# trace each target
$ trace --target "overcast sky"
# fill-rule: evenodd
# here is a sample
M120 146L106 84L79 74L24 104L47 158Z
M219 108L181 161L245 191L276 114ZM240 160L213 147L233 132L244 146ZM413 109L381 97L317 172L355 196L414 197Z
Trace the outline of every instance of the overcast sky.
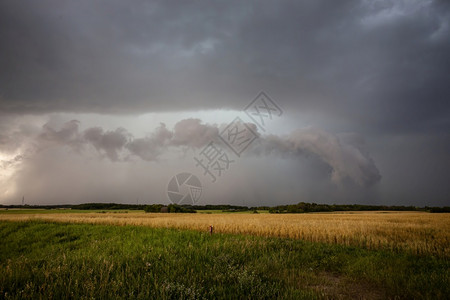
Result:
M274 205L300 202L373 204L433 206L450 205L450 13L450 2L445 1L161 1L0 1L0 204L20 204L24 195L27 204L83 203L87 202L168 203L167 184L173 175L189 171L200 179L204 190L199 204L223 203L253 205ZM238 116L257 138L238 156L218 136ZM196 161L212 140L233 162L214 181ZM262 126L243 111L263 90L280 109Z

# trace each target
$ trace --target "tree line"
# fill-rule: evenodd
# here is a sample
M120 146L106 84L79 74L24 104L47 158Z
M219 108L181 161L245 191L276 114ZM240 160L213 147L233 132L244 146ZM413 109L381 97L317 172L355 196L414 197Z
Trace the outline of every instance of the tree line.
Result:
M254 207L221 204L217 205L183 205L171 204L167 205L161 204L153 204L149 205L141 204L96 203L88 203L72 205L67 204L65 205L0 205L0 208L17 208L40 209L66 209L89 210L143 210L147 212L173 212L192 213L203 210L220 210L224 212L233 212L267 210L271 213L298 213L321 212L350 211L422 211L436 213L446 213L450 212L450 206L440 207L395 206L377 205L345 204L341 205L333 204L321 204L301 202L297 204L272 206L252 206Z

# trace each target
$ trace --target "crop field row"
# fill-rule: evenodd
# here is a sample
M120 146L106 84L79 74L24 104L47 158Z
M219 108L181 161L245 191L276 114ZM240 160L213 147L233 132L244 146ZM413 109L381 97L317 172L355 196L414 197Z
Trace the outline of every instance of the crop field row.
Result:
M55 222L145 226L167 228L187 229L201 231L207 231L211 224L214 228L214 232L223 233L244 234L269 237L280 237L298 239L313 242L321 242L351 246L357 246L369 249L385 249L397 251L404 251L420 255L434 255L442 257L450 257L450 214L436 214L412 212L397 213L393 212L340 213L296 214L177 214L143 213L139 212L131 213L65 213L46 214L0 214L0 220L24 221L29 220L45 220Z

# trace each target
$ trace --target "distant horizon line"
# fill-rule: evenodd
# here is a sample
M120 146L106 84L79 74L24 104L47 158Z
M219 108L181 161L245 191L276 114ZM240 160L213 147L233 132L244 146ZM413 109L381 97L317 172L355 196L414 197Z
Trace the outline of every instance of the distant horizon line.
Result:
M244 205L224 204L175 204L181 206L202 208L207 206L212 207L244 208L250 209L255 208L273 208L292 207L301 205L305 205L315 207L319 206L324 207L330 207L343 208L346 206L365 208L377 209L380 210L384 208L389 209L400 209L405 208L417 210L419 209L438 208L446 208L450 206L432 206L424 205L426 206L406 205L388 205L366 204L357 204L353 203L341 204L330 204L310 202L302 202L304 201L293 204L267 205L254 205L248 206ZM87 206L119 206L115 209L123 209L126 207L141 207L143 208L147 206L158 205L167 206L175 203L162 203L140 204L108 202L85 202L87 203L71 204L0 204L0 208L25 208L23 207L32 208L67 208ZM93 209L95 208L87 208L87 210Z

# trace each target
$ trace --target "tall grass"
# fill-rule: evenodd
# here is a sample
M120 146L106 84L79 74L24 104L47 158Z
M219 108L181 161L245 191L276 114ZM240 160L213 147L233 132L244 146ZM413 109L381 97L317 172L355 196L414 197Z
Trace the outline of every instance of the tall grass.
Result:
M389 213L369 212L367 213L351 213L283 214L164 214L138 213L79 213L10 215L6 214L0 214L0 220L12 220L16 221L31 220L45 220L61 222L121 225L135 225L167 228L190 229L200 231L206 231L210 225L214 225L214 232L221 233L246 234L270 237L283 237L315 242L324 242L328 243L363 247L369 249L385 249L408 252L421 255L436 255L442 257L450 257L450 213L436 214L413 212Z
M360 299L413 298L445 299L450 292L448 283L450 265L448 259L382 250L366 250L355 247L306 242L299 240L261 237L245 235L216 234L211 236L205 232L132 226L115 226L80 224L61 224L32 221L28 222L0 222L0 299L201 299L273 299L356 298Z

